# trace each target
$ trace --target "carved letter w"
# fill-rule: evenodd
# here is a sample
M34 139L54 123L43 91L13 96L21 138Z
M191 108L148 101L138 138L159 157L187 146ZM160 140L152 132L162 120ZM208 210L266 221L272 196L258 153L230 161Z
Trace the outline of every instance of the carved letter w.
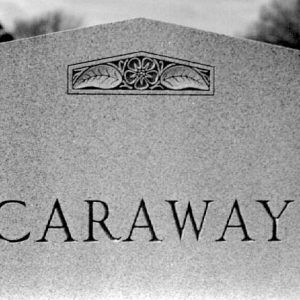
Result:
M188 205L182 225L180 223L176 209L176 200L166 200L171 206L172 211L175 222L176 227L179 235L180 240L182 239L183 233L186 223L188 216L189 216L191 221L194 232L197 240L199 240L199 238L204 222L205 217L207 212L208 206L210 202L214 202L211 200L202 201L206 204L199 227L198 228L193 214L192 208L189 201Z

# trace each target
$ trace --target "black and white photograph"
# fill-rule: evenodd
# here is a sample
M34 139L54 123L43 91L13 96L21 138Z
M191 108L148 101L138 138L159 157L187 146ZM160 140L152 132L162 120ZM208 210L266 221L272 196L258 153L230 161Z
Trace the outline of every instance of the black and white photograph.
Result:
M0 300L288 300L300 300L300 0L54 0L0 0Z

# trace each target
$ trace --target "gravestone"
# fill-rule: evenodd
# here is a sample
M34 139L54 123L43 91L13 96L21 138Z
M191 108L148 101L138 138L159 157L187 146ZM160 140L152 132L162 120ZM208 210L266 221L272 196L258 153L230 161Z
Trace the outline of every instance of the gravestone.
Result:
M0 246L1 250L0 299L298 299L300 292L300 203L299 107L300 89L300 51L205 32L194 29L143 19L128 21L53 34L7 43L0 46L1 152Z

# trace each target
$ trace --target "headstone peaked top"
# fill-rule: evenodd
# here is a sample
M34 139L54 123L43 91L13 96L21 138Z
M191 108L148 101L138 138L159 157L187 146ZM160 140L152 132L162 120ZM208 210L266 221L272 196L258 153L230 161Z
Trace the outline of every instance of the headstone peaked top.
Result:
M0 46L0 128L1 132L0 231L0 299L297 299L300 294L300 203L299 105L300 93L300 51L245 40L237 39L184 27L145 19L127 21L42 36L6 43Z

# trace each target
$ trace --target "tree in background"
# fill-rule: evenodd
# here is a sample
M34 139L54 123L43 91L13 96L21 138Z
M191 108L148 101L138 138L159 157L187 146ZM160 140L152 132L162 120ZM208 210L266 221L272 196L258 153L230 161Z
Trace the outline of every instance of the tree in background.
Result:
M300 50L300 0L273 0L269 6L262 8L259 22L253 27L246 37L252 39L269 43L281 45L287 47L295 48Z
M12 35L6 32L1 24L0 25L0 43L3 42L5 42L10 41L14 39Z
M42 16L35 18L31 20L16 20L14 34L16 38L24 38L54 32L66 30L76 28L81 25L81 19L71 16L59 11L54 11Z

